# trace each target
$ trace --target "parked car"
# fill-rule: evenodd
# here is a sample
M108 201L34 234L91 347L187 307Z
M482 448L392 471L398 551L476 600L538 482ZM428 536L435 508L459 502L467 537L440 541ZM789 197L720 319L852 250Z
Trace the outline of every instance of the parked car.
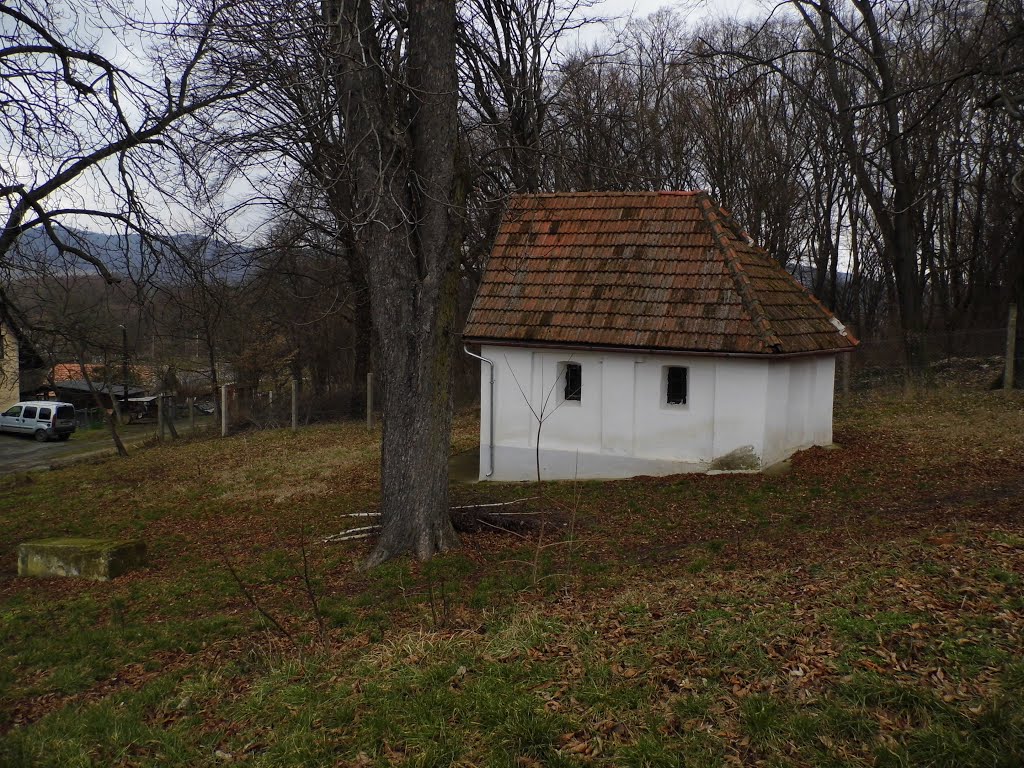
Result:
M70 403L54 401L25 401L16 404L0 415L0 432L6 432L34 436L37 441L44 442L52 439L67 440L76 428L74 406Z

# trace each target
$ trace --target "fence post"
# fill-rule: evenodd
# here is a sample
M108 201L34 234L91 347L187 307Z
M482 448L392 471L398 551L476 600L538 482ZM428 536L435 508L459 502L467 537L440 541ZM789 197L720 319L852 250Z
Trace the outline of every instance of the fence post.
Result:
M228 384L221 385L221 436L226 437L228 433Z
M195 428L195 396L187 398L187 404L189 415L189 426L190 432L194 432Z
M162 391L157 397L158 438L162 441L164 439L165 435L164 397Z
M850 373L852 352L848 352L841 355L842 362L841 364L842 392L844 400L849 399L850 387Z
M298 405L299 383L298 378L292 378L291 383L291 427L292 431L297 431L298 427Z
M373 428L373 372L367 372L366 395L366 422L368 430Z
M1006 349L1005 365L1003 383L1005 391L1012 390L1014 386L1015 370L1016 342L1018 307L1016 303L1010 303L1009 308L1007 326Z

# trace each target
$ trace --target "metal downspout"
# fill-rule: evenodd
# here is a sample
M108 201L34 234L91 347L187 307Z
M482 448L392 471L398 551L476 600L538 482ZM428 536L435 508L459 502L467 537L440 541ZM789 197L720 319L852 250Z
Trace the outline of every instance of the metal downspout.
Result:
M478 354L472 352L464 344L464 352L468 355L488 364L490 368L489 395L489 468L484 477L491 477L494 472L494 454L495 450L494 433L494 414L495 410L494 397L494 365L493 361Z

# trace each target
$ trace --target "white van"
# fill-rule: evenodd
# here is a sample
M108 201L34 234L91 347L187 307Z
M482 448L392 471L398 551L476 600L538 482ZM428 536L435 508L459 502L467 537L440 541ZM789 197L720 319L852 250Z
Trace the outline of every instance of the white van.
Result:
M75 409L71 403L52 401L25 401L16 404L0 415L0 432L4 432L34 436L37 441L44 442L51 439L67 440L75 430Z

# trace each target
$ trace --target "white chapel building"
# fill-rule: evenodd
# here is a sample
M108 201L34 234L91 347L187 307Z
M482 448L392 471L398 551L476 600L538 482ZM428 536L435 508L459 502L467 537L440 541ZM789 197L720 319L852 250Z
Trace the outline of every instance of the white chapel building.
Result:
M716 470L758 470L783 460L802 448L831 443L835 358L858 344L844 326L735 224L732 217L703 192L587 193L517 195L506 211L463 334L467 344L480 345L481 375L480 479L510 481L536 479L538 457L542 479L597 479Z

